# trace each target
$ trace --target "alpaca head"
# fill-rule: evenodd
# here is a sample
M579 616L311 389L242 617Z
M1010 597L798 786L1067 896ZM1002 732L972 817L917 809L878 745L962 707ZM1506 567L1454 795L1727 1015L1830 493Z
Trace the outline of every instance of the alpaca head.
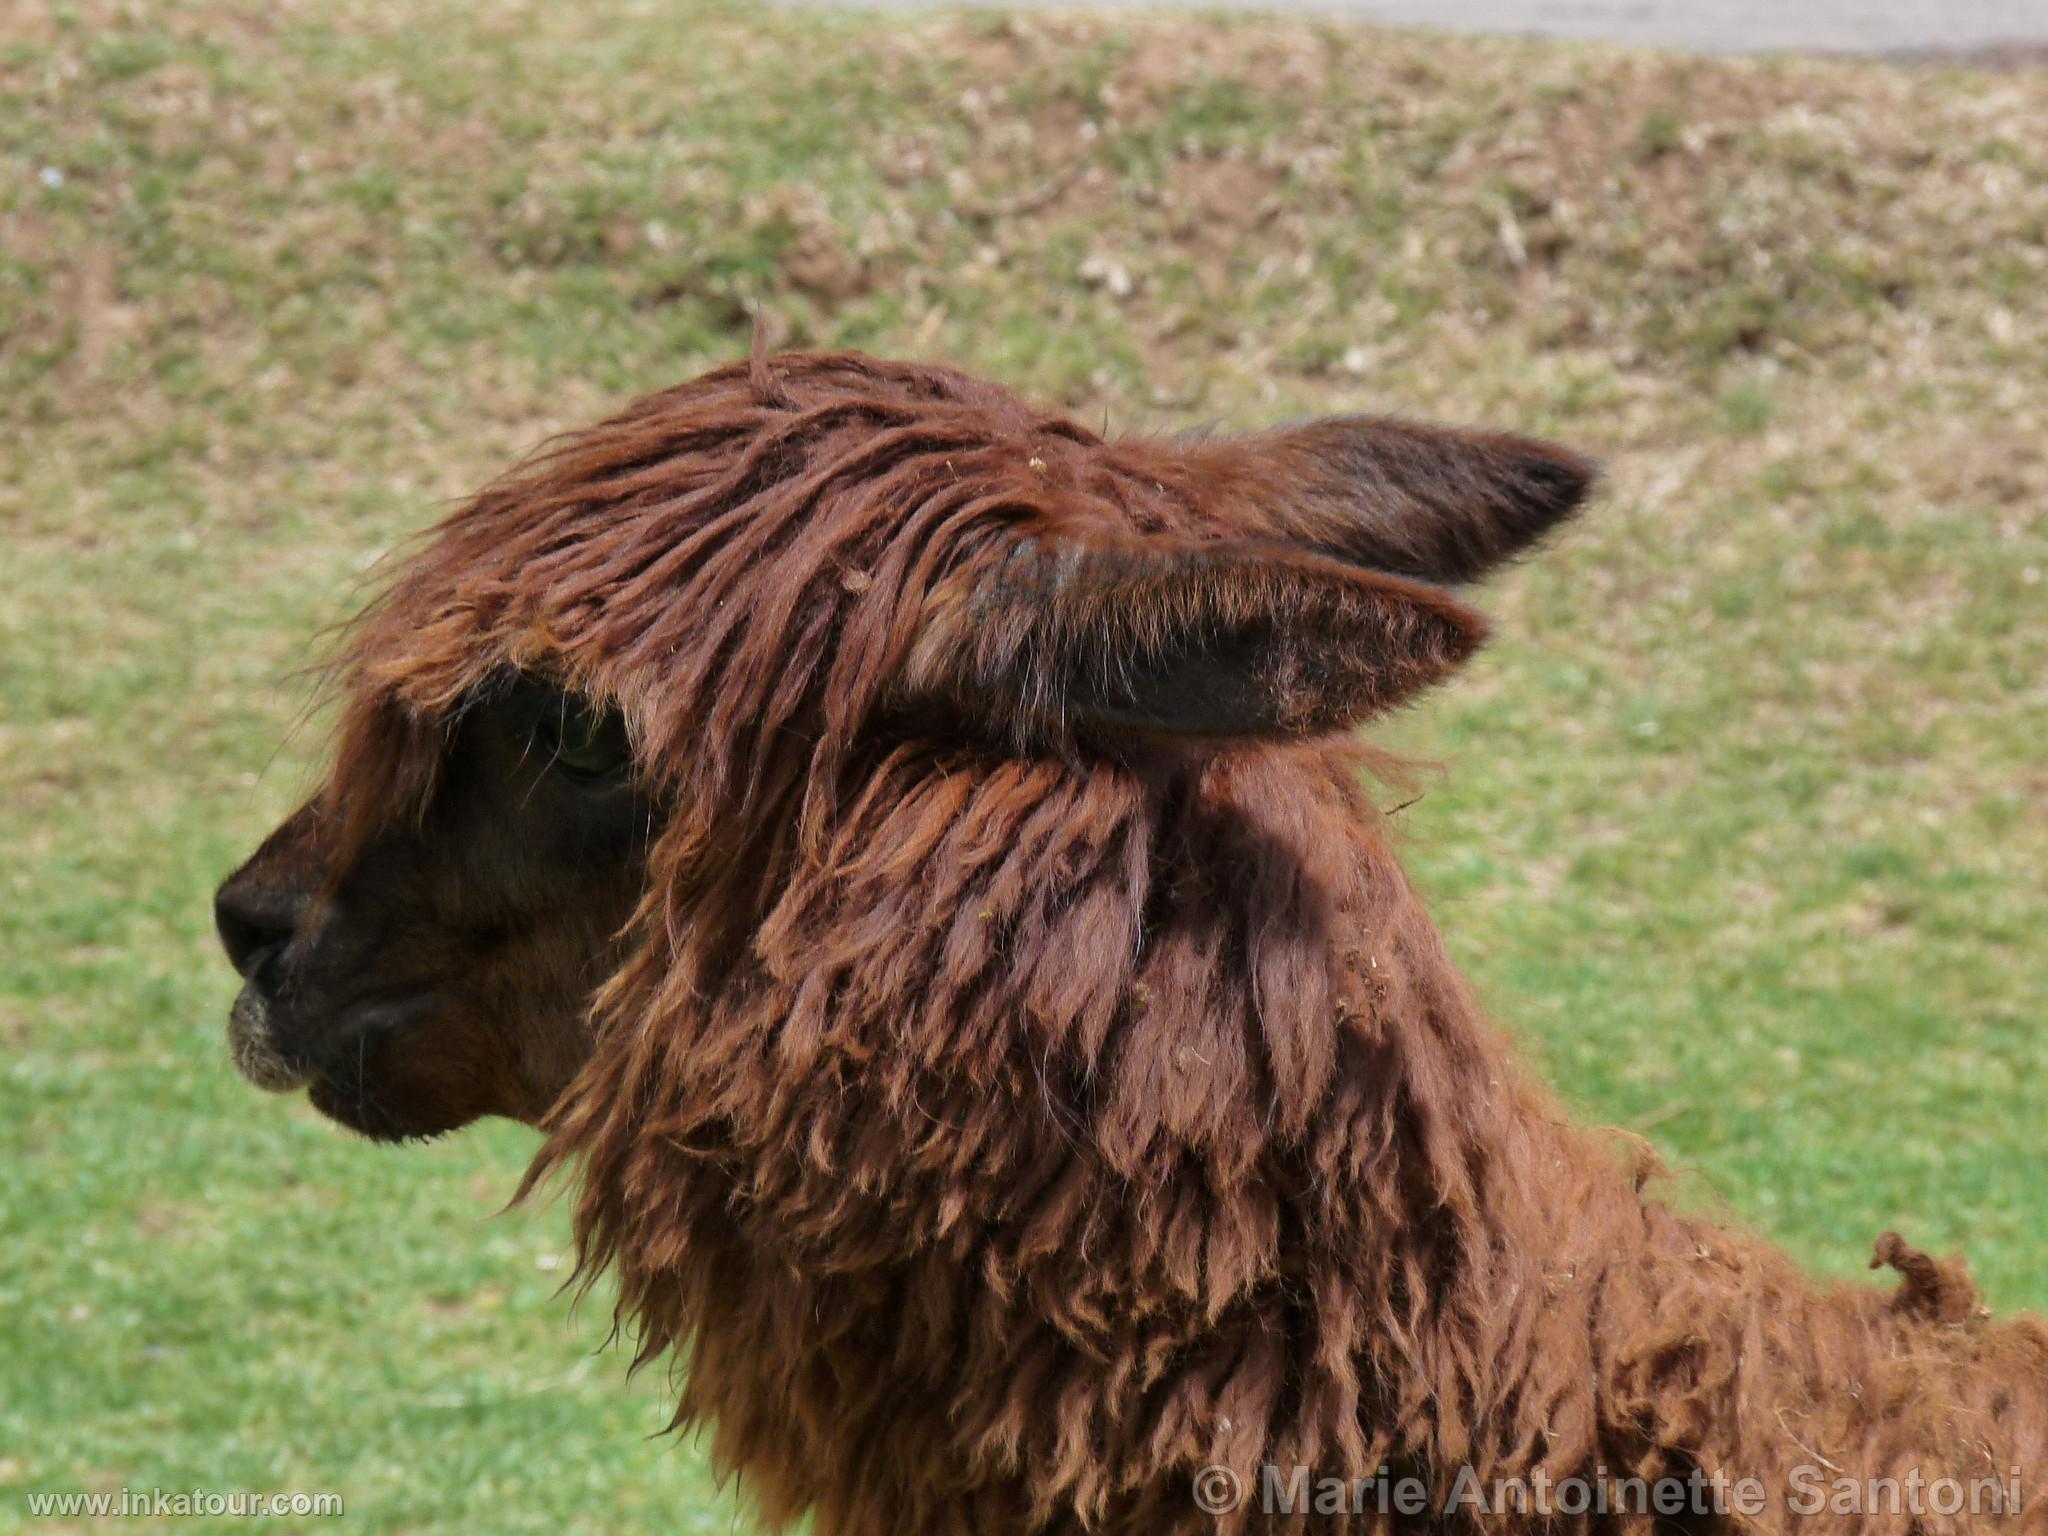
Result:
M1570 452L1518 437L1350 417L1236 438L1108 441L957 373L848 356L789 356L728 368L643 401L512 474L432 533L353 631L337 667L341 739L326 783L219 891L217 924L244 986L229 1023L237 1064L259 1087L308 1088L323 1112L377 1137L440 1133L486 1113L539 1120L589 1052L588 1019L637 943L670 956L675 988L701 986L765 918L789 869L825 847L840 809L874 790L878 765L910 745L975 752L981 761L1174 763L1262 742L1330 738L1410 697L1455 669L1482 640L1482 620L1450 593L1537 541L1580 503L1593 470Z
M516 676L481 692L447 726L433 793L414 816L382 829L340 858L329 796L318 796L275 831L216 895L216 922L228 955L246 981L230 1015L229 1038L237 1065L258 1086L282 1091L309 1087L314 1105L345 1124L377 1136L428 1135L490 1113L535 1120L571 1076L586 1052L579 1025L588 996L605 975L613 944L639 893L652 805L632 771L622 722L548 685Z

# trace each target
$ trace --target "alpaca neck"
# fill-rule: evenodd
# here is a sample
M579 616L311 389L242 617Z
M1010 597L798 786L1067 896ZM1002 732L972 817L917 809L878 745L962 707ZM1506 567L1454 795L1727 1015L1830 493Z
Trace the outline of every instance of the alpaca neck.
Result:
M872 1472L876 1447L895 1447L897 1484L915 1488L932 1466L1038 1468L1037 1498L1093 1517L1148 1488L1183 1512L1190 1464L1303 1463L1358 1477L1386 1464L1481 1478L1712 1471L1766 1479L1782 1502L1802 1446L1837 1466L1962 1465L1965 1424L2003 1465L2047 1466L2048 1335L1926 1318L1877 1292L1822 1292L1759 1241L1678 1216L1642 1194L1654 1159L1568 1121L1517 1066L1450 963L1342 753L1300 746L1234 754L1165 778L903 752L878 767L819 857L793 869L735 965L714 983L678 985L666 929L652 932L613 990L614 1019L535 1172L574 1156L585 1171L576 1220L585 1271L612 1264L645 1355L687 1348L693 1365L679 1420L714 1419L724 1463L768 1468L790 1513Z

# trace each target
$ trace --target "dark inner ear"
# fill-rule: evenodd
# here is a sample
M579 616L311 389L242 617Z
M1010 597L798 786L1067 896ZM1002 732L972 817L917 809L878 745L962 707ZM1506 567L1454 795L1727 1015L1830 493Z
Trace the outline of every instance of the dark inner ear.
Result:
M1144 657L1111 676L1096 675L1103 669L1083 667L1083 675L1069 681L1068 692L1072 714L1095 725L1133 733L1228 737L1245 733L1245 723L1274 713L1264 696L1270 685L1261 675L1262 661L1272 646L1272 637L1241 632L1212 636L1206 644Z

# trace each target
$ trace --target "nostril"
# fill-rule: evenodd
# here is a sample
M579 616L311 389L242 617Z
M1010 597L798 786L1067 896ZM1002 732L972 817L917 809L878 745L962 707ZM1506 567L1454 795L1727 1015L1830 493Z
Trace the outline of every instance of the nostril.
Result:
M236 971L249 980L257 980L259 971L268 969L264 963L277 955L292 938L295 930L292 914L249 899L229 885L215 897L215 923L223 946Z

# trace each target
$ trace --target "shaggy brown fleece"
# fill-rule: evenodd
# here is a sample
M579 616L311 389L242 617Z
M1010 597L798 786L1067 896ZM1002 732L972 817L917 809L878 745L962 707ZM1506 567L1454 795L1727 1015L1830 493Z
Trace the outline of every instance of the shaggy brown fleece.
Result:
M1896 1290L1816 1286L1758 1239L1674 1213L1643 1192L1656 1166L1640 1143L1570 1125L1482 1018L1403 873L1364 783L1369 758L1339 732L1452 669L1482 638L1478 617L1433 585L1474 577L1571 509L1589 468L1526 442L1367 422L1234 441L1108 441L957 373L848 356L758 358L642 401L491 488L431 536L350 640L337 798L362 836L425 799L446 721L507 668L544 674L626 712L641 766L668 808L626 962L597 996L595 1055L561 1103L529 1179L570 1172L583 1279L611 1270L642 1360L676 1352L682 1425L709 1424L714 1455L773 1522L809 1513L820 1535L1418 1528L1903 1531L1971 1521L1792 1512L1799 1476L2019 1478L2029 1513L1979 1526L2047 1531L2048 1327L1983 1317L1966 1279L1887 1238L1878 1255L1905 1275ZM1264 1465L1326 1477L1419 1476L1440 1510L1460 1478L1710 1475L1761 1480L1769 1506L1744 1518L1383 1512L1280 1514L1257 1507ZM1235 1471L1251 1498L1220 1521L1197 1508L1190 1478L1209 1463Z

